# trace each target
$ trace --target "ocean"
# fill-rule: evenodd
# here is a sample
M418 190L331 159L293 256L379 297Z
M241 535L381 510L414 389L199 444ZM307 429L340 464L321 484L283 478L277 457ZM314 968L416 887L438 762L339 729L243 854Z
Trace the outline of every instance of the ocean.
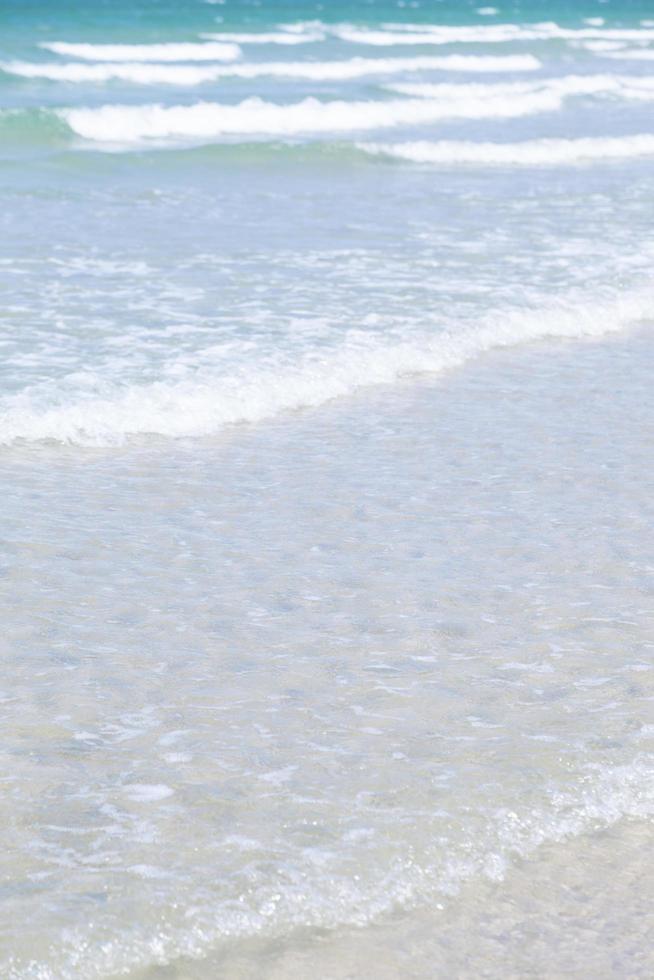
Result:
M2 0L0 8L0 603L2 670L0 681L0 976L5 980L344 980L652 977L654 925L654 427L654 7L635 0L456 2L452 0L131 0Z

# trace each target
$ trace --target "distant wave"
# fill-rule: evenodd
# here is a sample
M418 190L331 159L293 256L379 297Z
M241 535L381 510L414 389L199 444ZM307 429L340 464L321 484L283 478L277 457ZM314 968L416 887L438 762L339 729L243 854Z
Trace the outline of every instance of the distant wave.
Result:
M556 166L604 160L649 156L654 155L654 134L642 134L632 136L565 139L539 139L513 143L502 143L459 141L420 141L391 144L358 144L359 148L366 152L418 163L449 164L539 166Z
M594 40L646 42L654 40L654 28L606 28L599 26L590 26L582 28L564 28L553 22L544 22L524 25L502 24L463 26L453 26L389 23L381 25L381 29L370 30L347 24L338 26L332 29L341 39L369 45L382 46L401 44L497 43L534 40Z
M654 49L628 49L615 52L606 52L606 57L622 60L645 61L650 61L654 60Z
M562 101L555 93L544 92L521 95L503 95L493 98L483 93L475 97L428 99L398 99L386 101L336 101L322 102L312 97L289 105L281 105L250 97L237 105L203 102L188 106L149 106L107 105L101 107L59 110L59 114L77 135L89 140L122 143L167 139L205 139L231 135L264 135L281 136L359 131L425 123L452 118L508 118L557 109Z
M518 97L547 93L562 98L578 95L608 95L626 99L654 99L654 76L644 78L635 76L606 74L590 75L570 74L559 78L493 83L392 83L385 86L387 90L413 97L433 99L444 99Z
M75 83L101 83L117 80L147 85L162 85L193 86L219 79L222 75L221 66L213 66L180 64L127 62L90 64L80 63L38 63L17 61L0 63L0 70L8 74L29 78L43 78L48 80Z
M108 104L98 107L57 109L0 109L0 138L33 142L65 142L75 135L99 143L130 146L212 143L231 136L279 138L328 133L349 133L459 119L507 119L560 110L566 98L578 96L654 102L654 77L642 78L618 75L571 75L560 78L499 82L387 83L384 87L404 98L357 101L304 99L292 104L278 104L251 97L236 104L205 102L177 106ZM363 144L365 152L421 162L516 163L565 163L594 158L649 154L650 136L535 140L520 143L428 142ZM114 66L119 78L152 79L173 71L180 85L185 76L177 77L177 72L202 70L193 66L121 65ZM77 65L84 71L113 66Z
M467 44L498 44L515 42L561 40L576 44L588 41L603 45L633 42L646 43L654 40L654 29L645 26L638 28L607 28L598 24L577 28L564 28L553 22L526 24L491 24L460 26L389 23L372 28L352 23L330 24L319 21L280 25L281 30L259 34L216 32L201 35L208 38L246 44L257 43L299 44L332 36L344 42L363 46L380 47Z
M56 54L92 61L129 62L227 61L236 60L242 52L236 43L166 43L146 45L142 44L99 44L56 42L41 42L39 46Z
M0 68L6 73L33 78L45 78L56 81L79 82L102 82L117 79L143 84L196 85L228 77L250 79L269 76L317 80L345 80L380 74L392 75L424 70L434 70L477 73L488 73L510 71L531 71L540 68L539 60L530 55L495 57L453 56L373 59L355 58L344 61L311 62L313 61L259 63L224 65L195 65L128 62L88 64L72 63L45 63L18 61L0 63Z
M371 29L347 25L332 27L330 32L343 41L368 46L425 45L442 45L456 43L501 43L519 40L538 39L542 37L541 32L528 30L515 25L508 24L473 27L438 27L414 25L413 30L402 30L398 24L395 29Z
M291 32L285 31L274 31L276 32L250 33L237 33L231 32L205 33L200 36L204 39L241 44L267 44L296 45L323 41L326 35L324 31Z
M244 369L213 377L203 373L182 382L158 382L139 386L107 388L106 379L97 379L106 394L101 397L86 397L76 392L73 378L68 391L64 378L57 392L45 401L39 388L6 398L0 417L0 442L7 444L48 440L85 445L116 445L131 436L148 434L169 437L203 436L232 423L259 421L283 411L318 405L369 386L393 383L403 377L452 369L491 349L510 347L539 339L597 337L620 330L651 315L653 296L650 289L601 302L581 296L551 304L545 308L503 309L483 319L477 327L460 332L445 332L385 343L355 331L341 347L329 353L313 351L295 363L270 360L254 365L250 359Z
M616 51L627 47L626 42L599 40L576 40L568 42L570 46L576 48L589 51L595 53L603 53L609 51Z
M413 31L382 30L362 28L348 25L331 28L332 33L341 40L352 43L369 46L424 45L442 45L457 42L469 43L477 41L485 43L505 42L522 38L520 28L510 25L502 25L474 28L417 28Z

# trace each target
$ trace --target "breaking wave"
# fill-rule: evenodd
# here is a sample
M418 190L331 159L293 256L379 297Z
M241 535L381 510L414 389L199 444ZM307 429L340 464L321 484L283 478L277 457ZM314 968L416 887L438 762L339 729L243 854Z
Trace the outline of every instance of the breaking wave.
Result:
M193 61L231 61L239 57L242 52L236 43L166 43L146 45L132 44L98 44L58 42L42 42L39 46L56 54L92 61L164 62Z
M652 290L642 290L599 304L581 296L540 308L510 309L490 315L473 328L457 332L446 331L379 343L362 331L353 331L340 347L329 352L313 350L292 363L282 354L255 364L250 357L242 368L212 375L204 369L184 381L125 386L97 378L97 386L102 396L90 396L75 389L75 380L59 382L56 392L33 388L5 399L0 419L0 441L5 444L46 440L90 446L117 445L134 436L190 437L208 435L229 424L260 421L281 412L317 405L374 385L391 384L403 378L426 373L436 374L456 367L489 350L514 346L539 339L597 337L624 329L651 315L653 297Z
M336 101L322 102L312 97L289 105L270 103L257 98L249 98L236 105L202 102L189 106L146 106L106 105L101 108L60 109L60 115L78 136L98 142L135 143L151 140L182 139L201 140L233 135L258 135L287 136L369 130L424 123L453 118L505 118L558 109L561 98L554 93L544 92L515 96L501 95L494 99L481 96L457 99L398 99L387 101Z
M571 74L559 78L493 83L394 83L384 86L388 90L412 97L432 99L490 98L532 95L542 93L547 93L561 97L581 95L610 95L628 99L654 98L654 77L640 77L608 74L588 75Z
M632 158L654 155L654 133L619 137L595 137L571 139L538 139L515 143L502 143L459 141L419 141L391 144L358 144L359 148L368 153L420 163L488 165L557 166L596 161Z
M478 43L484 44L522 41L563 40L567 41L586 40L626 41L645 42L654 40L654 31L650 28L605 28L598 26L590 26L582 28L564 28L553 22L544 22L524 25L508 24L454 26L390 23L381 25L381 29L371 30L348 24L333 28L334 33L343 40L374 46L382 46L427 44Z
M279 31L257 33L239 33L233 32L207 33L202 35L203 39L244 44L267 44L296 45L321 41L325 39L325 31L313 31L301 32Z
M654 50L650 49L628 49L615 52L606 52L606 57L608 57L619 60L636 61L650 61L654 60Z
M346 61L306 62L281 62L222 65L199 65L122 61L93 64L67 63L45 63L18 61L0 63L2 71L19 76L69 82L102 82L117 79L144 84L162 84L195 85L230 77L247 79L274 77L333 81L355 79L370 75L399 74L425 70L483 73L511 71L533 71L540 67L539 60L530 55L496 57L452 56L439 57L394 58L376 59L354 58Z

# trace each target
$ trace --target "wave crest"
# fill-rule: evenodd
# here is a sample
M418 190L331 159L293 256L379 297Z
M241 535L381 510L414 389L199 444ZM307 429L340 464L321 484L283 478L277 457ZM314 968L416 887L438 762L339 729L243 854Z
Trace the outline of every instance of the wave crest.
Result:
M543 92L520 96L476 97L454 100L402 99L358 102L336 101L322 102L312 97L289 105L266 102L258 98L249 98L236 105L202 102L189 106L142 106L106 105L102 107L60 110L60 115L78 136L98 142L135 143L151 140L185 139L202 140L234 135L296 136L310 134L361 131L426 123L455 118L507 118L558 109L562 101L555 93Z
M262 77L290 78L317 81L338 81L355 79L372 75L391 75L426 70L478 73L488 73L510 71L532 71L540 68L540 61L531 55L499 56L452 56L439 57L394 58L378 59L355 58L344 61L315 62L311 61L257 63L225 65L172 64L167 62L131 61L118 60L94 64L72 63L46 63L15 61L1 63L0 68L5 72L25 77L71 82L102 82L117 79L144 84L163 84L196 85L224 78L256 79Z
M231 61L236 59L242 54L238 44L213 42L209 43L190 43L130 44L99 44L56 42L41 42L40 47L57 54L90 61L109 62L163 62L196 61Z
M604 160L624 159L654 155L654 134L641 134L621 137L595 137L571 139L538 139L515 143L502 143L459 141L418 141L402 143L372 144L368 143L358 144L359 149L365 152L418 163L528 166L556 166Z

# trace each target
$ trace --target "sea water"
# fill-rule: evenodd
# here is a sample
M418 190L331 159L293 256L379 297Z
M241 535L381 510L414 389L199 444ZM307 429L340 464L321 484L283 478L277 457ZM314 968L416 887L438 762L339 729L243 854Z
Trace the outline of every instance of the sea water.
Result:
M471 4L409 0L349 4L254 0L72 3L24 1L0 8L0 367L1 617L0 976L15 980L469 977L651 977L654 678L653 388L654 13L646 2Z

